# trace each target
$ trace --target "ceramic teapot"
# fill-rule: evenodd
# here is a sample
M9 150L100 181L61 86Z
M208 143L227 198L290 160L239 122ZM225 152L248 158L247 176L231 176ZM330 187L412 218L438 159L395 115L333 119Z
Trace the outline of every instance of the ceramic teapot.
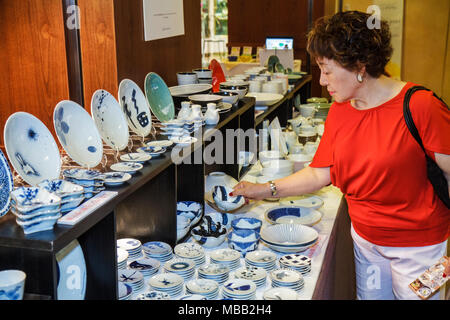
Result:
M207 105L207 109L204 116L205 118L205 123L208 125L216 125L219 121L220 117L218 109L216 109L216 104L214 103L208 103Z
M181 108L178 114L177 118L180 120L185 120L189 119L191 112L190 102L186 101L182 101L184 102L181 102Z

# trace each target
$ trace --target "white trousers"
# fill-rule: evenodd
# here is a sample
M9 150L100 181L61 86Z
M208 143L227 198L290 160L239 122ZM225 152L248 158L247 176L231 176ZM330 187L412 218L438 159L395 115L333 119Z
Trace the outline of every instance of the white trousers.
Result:
M355 231L352 225L351 232L354 244L357 297L358 300L392 300L396 299L407 300L421 300L409 287L409 284L419 277L418 276L435 263L446 253L447 241L435 245L419 247L390 247L380 246L373 244L359 236ZM440 300L440 292L438 291L427 300Z

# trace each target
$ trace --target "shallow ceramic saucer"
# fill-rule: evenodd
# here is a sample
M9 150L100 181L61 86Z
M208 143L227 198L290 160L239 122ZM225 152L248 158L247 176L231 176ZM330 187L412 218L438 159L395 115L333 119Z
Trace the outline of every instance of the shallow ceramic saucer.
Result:
M294 290L290 288L282 287L275 287L277 288L272 288L264 292L263 297L264 300L298 300L299 298L298 293Z
M174 253L179 256L185 258L190 258L190 259L199 257L204 256L205 253L203 247L195 243L180 243L174 247Z
M238 260L241 258L241 253L236 250L232 249L219 249L210 253L210 256L213 260L218 261L229 262L233 261Z
M155 141L151 141L145 144L150 147L159 147L163 148L163 147L167 148L172 146L174 144L173 141L167 140L153 140Z
M143 167L143 165L139 163L133 162L119 162L110 166L110 169L114 171L123 172L130 173L128 174L133 174L142 169Z
M177 287L183 284L184 283L184 279L180 275L173 273L160 273L162 274L158 274L151 277L148 282L151 287L160 289L164 289Z
M121 185L132 178L131 174L124 172L107 172L106 174L105 172L105 177L104 184L108 186L117 186Z
M190 145L193 143L197 142L198 139L194 137L186 136L182 136L178 137L172 137L169 139L173 142L178 146L185 147Z
M130 153L124 154L120 156L120 160L124 161L125 162L137 162L142 164L148 161L153 157L149 154L138 152L134 153Z

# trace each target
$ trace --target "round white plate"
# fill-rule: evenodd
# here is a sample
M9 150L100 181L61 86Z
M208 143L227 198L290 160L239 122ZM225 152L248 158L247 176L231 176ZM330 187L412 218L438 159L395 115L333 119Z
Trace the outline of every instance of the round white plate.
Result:
M219 289L219 285L216 281L207 279L195 279L188 281L185 285L187 290L193 293L202 294L207 294L215 292Z
M179 146L184 147L188 146L193 143L197 142L197 138L189 136L182 136L178 137L171 137L170 140Z
M267 210L264 214L265 219L272 224L301 224L307 226L311 226L319 222L322 218L322 214L320 211L305 207L295 206L289 205L287 206L274 207ZM281 210L282 215L276 218L269 213L276 209Z
M283 95L279 94L270 93L256 92L251 92L246 94L246 97L254 97L256 100L255 105L258 106L269 106L274 104L279 101L283 98Z
M228 293L234 297L245 296L251 294L255 292L257 287L255 283L253 281L244 279L233 279L226 281L223 285L223 289L224 293Z
M82 249L76 238L68 245L57 253L56 257L58 269L58 275L57 300L84 300L86 289L86 265Z
M170 272L181 273L183 273L191 270L195 268L196 265L194 261L189 259L182 259L176 258L166 262L163 267L164 267L164 269Z
M21 176L24 181L33 186L44 180L51 180L59 178L62 163L58 147L52 135L46 126L37 117L25 112L16 112L7 119L4 129L4 141L7 155L15 171Z
M120 160L124 161L125 162L134 162L143 163L151 159L153 157L149 154L140 152L135 152L137 153L130 153L124 154L120 156Z
M267 274L266 270L260 267L248 266L244 267L241 267L236 270L234 274L235 278L244 279L255 281L259 281L266 278Z
M211 84L189 84L187 85L182 85L169 87L169 90L172 96L179 97L187 96L199 93L213 89Z
M304 255L296 254L289 254L281 257L279 261L283 265L295 268L308 267L312 266L311 265L311 258L308 257Z
M183 284L184 280L180 275L173 273L160 273L162 274L158 274L151 277L148 282L151 287L156 288L162 289L173 288L179 286Z
M198 268L198 272L199 276L200 274L208 276L214 276L227 275L230 271L228 267L223 265L213 263L206 266L201 266Z
M195 243L180 243L174 247L174 253L179 256L185 258L189 258L191 259L203 256L205 255L203 247Z
M13 191L13 186L14 186L12 173L8 163L2 151L0 149L0 186L2 186L0 189L0 217L4 216L8 212L10 208L10 192Z
M105 90L101 89L95 91L91 100L91 114L102 138L108 146L112 147L115 150L123 150L128 144L129 134L127 121L123 112L122 112L119 104L115 97Z
M295 283L303 281L303 277L301 273L297 271L289 269L278 269L269 273L271 279L276 282L286 284Z
M143 165L139 163L133 162L119 162L110 166L110 169L114 171L120 172L124 172L132 174L139 170L143 169Z
M146 136L150 133L152 125L151 114L147 100L144 94L138 85L130 79L124 79L120 82L118 96L121 107L129 126L132 131L141 136Z
M233 249L219 249L210 253L210 258L211 258L216 261L227 262L234 261L240 259L241 255L241 253Z
M64 100L56 105L53 115L53 121L56 133L59 140L64 149L71 158L80 165L84 167L92 168L98 165L101 161L103 153L103 147L102 140L94 121L86 110L78 104L72 101Z
M245 259L251 262L253 262L259 264L263 264L270 263L276 261L277 257L276 254L270 251L264 250L255 250L257 251L248 252L246 255Z
M117 240L117 248L120 248L127 251L135 250L141 247L141 243L139 240L131 238L123 238Z
M282 287L278 287L276 288L272 288L264 292L263 297L264 300L298 300L299 297L297 292L295 290L288 288Z
M152 241L143 244L143 248L145 252L151 255L160 256L168 254L168 253L172 253L172 249L170 245L164 242L156 241Z
M163 148L164 147L166 148L171 146L175 143L173 141L167 140L153 140L155 141L151 141L145 144L148 146L155 147L159 147Z

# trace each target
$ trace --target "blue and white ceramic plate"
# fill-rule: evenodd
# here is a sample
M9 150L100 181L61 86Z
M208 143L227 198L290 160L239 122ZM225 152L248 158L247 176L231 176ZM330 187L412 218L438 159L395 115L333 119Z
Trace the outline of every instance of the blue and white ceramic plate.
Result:
M50 210L58 208L61 202L61 198L43 188L35 187L19 187L11 192L11 201L13 206L17 209L22 212L26 212L35 211L35 209L41 208L46 210Z
M314 195L305 195L303 196L291 197L285 198L282 200L280 200L280 204L284 206L288 206L291 205L305 207L313 209L317 209L323 206L324 202L322 198L318 196Z
M121 108L117 100L108 91L101 89L94 92L91 101L91 113L97 127L101 136L107 145L111 147L115 150L123 150L127 146L129 137L128 124L124 114L121 110Z
M151 141L145 144L148 146L153 147L163 147L167 148L172 146L174 143L172 141L168 140L153 140L155 141Z
M121 172L125 172L130 174L134 174L135 173L143 168L143 165L139 163L135 162L119 162L110 166L110 169L114 171Z
M46 126L37 117L25 112L16 112L10 116L6 122L4 130L4 139L7 155L12 165L18 174L22 177L24 181L33 186L46 179L56 179L59 177L62 163L58 147L52 135Z
M10 201L10 193L13 189L13 178L11 170L7 161L2 151L0 149L0 217L4 216L9 210L11 204Z
M152 124L152 118L147 99L138 85L130 79L123 79L120 83L118 93L119 102L121 106L129 127L132 131L141 136L147 136L151 132Z
M67 153L75 162L84 167L92 168L98 165L101 161L103 153L103 146L101 137L94 121L86 110L78 104L72 101L62 100L56 106L53 115L53 122L57 136L62 146Z
M144 251L149 254L153 256L164 256L172 253L172 249L170 245L164 242L156 241L153 241L145 243L142 246Z
M108 172L104 174L105 178L104 180L104 184L108 186L117 186L121 185L132 178L131 174L124 172Z
M273 224L279 223L283 224L301 224L307 226L311 226L319 222L322 218L322 214L318 211L310 208L295 206L281 206L283 207L278 207L267 210L264 215L267 221Z
M82 249L78 241L74 239L71 243L57 253L56 257L58 269L58 277L57 300L84 300L86 289L86 279L87 275L86 270L86 265Z
M135 162L143 164L144 163L147 161L148 161L153 157L149 154L148 154L140 152L135 152L137 153L130 153L124 154L120 156L120 160L124 161L125 162Z
M82 186L72 183L68 181L59 179L54 180L46 180L38 184L38 186L45 189L50 192L55 194L61 198L62 201L65 198L83 194L84 189Z

